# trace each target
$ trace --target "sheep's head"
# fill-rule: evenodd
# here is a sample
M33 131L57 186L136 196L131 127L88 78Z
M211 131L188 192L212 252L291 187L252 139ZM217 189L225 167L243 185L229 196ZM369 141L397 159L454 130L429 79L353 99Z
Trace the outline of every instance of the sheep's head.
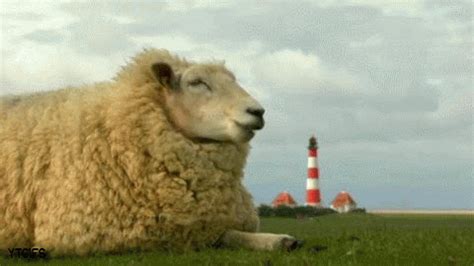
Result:
M195 139L218 141L224 142L229 141L238 143L247 142L254 137L254 131L262 129L264 125L263 113L265 109L254 99L237 83L233 74L222 65L212 64L200 64L192 65L180 73L175 73L167 63L157 63L152 66L153 74L164 89L164 101L170 117L175 126L188 137Z

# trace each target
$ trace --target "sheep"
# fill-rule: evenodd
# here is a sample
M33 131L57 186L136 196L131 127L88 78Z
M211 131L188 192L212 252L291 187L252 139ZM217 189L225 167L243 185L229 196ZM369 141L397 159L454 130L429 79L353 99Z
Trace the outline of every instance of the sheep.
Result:
M294 249L302 243L290 235L258 233L259 221L251 196L242 184L243 172L250 146L249 142L264 125L263 107L238 84L234 75L221 62L199 63L188 61L162 49L145 49L124 66L111 81L80 87L27 95L0 98L0 249L32 247L44 248L51 255L85 255L97 253L115 253L130 250L196 250L208 247L220 246L258 250Z

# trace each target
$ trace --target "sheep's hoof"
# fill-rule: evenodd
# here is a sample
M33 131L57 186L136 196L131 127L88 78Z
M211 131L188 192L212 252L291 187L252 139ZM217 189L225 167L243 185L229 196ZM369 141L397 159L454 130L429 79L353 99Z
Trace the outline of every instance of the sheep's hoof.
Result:
M300 248L304 245L304 241L303 240L299 240L292 238L283 238L282 241L282 246L284 250L288 251L292 251Z

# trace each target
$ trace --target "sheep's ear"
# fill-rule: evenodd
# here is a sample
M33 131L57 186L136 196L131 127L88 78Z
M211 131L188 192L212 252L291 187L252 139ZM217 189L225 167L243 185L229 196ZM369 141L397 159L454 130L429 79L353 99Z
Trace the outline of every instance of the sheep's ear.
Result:
M170 65L166 63L154 63L151 68L154 75L158 82L164 86L170 88L174 89L177 85L177 80L178 80L173 71Z

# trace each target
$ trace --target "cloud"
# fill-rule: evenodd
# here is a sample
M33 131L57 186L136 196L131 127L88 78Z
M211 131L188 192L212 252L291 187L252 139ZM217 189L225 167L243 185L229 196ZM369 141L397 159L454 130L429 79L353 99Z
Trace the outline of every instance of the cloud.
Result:
M254 75L260 78L260 82L271 88L272 92L279 91L297 93L319 90L330 89L343 89L346 93L355 87L354 77L341 69L330 69L321 62L321 59L314 54L308 53L306 54L300 50L283 49L271 53L267 53L257 58L253 67Z
M77 53L76 51L65 46L53 46L29 42L23 42L18 45L17 52L5 58L2 58L3 66L0 78L2 84L9 84L9 87L1 87L0 94L15 94L41 90L50 90L68 86L80 85L86 83L91 83L110 79L123 62L121 57L110 58L90 56Z
M323 1L309 1L322 7L337 6L354 6L369 7L378 9L382 11L384 15L399 15L416 16L423 12L424 8L424 3L427 1L419 0L398 0L387 2L389 1L365 0L348 0L342 1L328 0Z
M29 40L35 41L41 43L56 43L62 41L64 37L61 33L55 31L49 30L37 30L35 31L34 31L24 35L25 38Z
M93 53L102 56L109 56L115 52L132 51L137 48L128 35L128 33L116 19L102 16L98 17L93 16L73 23L67 26L66 31L68 31L70 36L67 40L69 46L84 54L89 53Z

